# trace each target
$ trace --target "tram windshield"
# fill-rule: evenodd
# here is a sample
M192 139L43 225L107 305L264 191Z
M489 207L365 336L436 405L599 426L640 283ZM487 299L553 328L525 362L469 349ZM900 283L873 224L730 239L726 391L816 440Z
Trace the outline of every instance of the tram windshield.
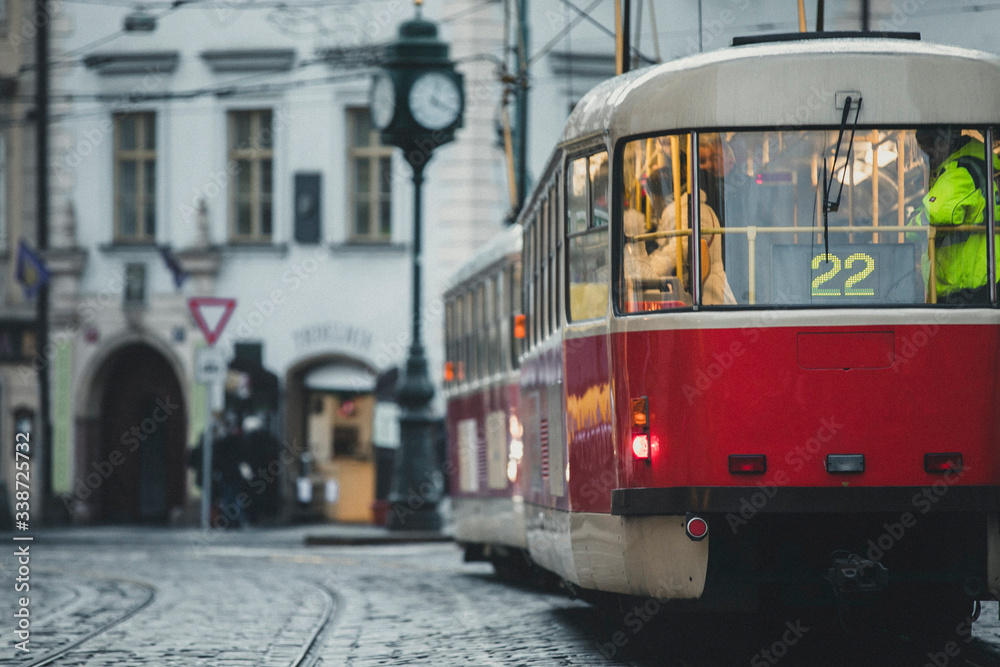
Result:
M618 167L621 219L619 309L623 312L646 312L691 306L695 297L705 306L865 306L939 304L989 305L985 221L987 169L982 129L940 126L908 129L859 129L842 133L839 129L701 133L696 141L700 206L690 211L692 134L675 134L627 141ZM691 277L693 265L700 276L698 294L693 296ZM691 251L692 227L699 229L698 256ZM994 171L1000 175L1000 159L993 150Z

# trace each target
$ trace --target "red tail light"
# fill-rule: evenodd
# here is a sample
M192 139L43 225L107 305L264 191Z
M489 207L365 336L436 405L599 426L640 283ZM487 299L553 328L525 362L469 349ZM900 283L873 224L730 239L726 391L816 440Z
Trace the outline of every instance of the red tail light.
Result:
M647 397L641 397L631 400L632 427L631 431L632 439L632 452L635 458L650 463L650 435Z
M649 457L649 445L648 436L644 434L638 434L633 436L632 443L632 452L636 459L643 459L648 461Z

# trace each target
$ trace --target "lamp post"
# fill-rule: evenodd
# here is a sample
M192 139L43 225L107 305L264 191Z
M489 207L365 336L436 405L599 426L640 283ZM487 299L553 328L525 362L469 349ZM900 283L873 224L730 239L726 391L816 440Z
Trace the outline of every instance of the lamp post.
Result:
M397 390L397 401L400 406L400 447L396 458L387 527L396 530L439 530L442 523L437 507L442 491L441 474L436 464L432 436L433 419L429 408L434 392L421 339L420 304L421 300L422 204L423 173L436 148L453 140L456 128L461 127L464 107L463 80L448 57L448 45L437 38L437 25L421 18L418 1L416 18L400 24L397 40L388 45L383 66L375 76L371 90L371 114L373 123L380 131L383 143L399 147L411 168L414 193L414 228L412 276L412 339L404 374Z

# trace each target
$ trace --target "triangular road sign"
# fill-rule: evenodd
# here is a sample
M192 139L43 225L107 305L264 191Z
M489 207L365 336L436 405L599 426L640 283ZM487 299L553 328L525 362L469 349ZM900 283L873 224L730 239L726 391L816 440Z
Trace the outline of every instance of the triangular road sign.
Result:
M236 300L231 298L205 297L195 297L188 300L188 306L197 324L209 345L213 345L218 339L230 318L236 306Z

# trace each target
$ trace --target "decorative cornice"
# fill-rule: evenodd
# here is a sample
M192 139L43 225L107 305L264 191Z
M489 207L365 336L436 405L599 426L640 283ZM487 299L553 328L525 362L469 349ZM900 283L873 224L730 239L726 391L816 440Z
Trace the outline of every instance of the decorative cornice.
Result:
M173 253L184 272L194 276L217 276L221 265L221 252L215 247L207 248L193 248L177 251Z
M212 71L216 73L262 71L289 71L294 64L296 53L294 49L249 49L247 50L215 50L201 52L201 57Z
M160 52L105 53L91 54L84 59L85 66L89 69L95 70L97 74L104 76L159 74L172 73L178 65L179 51L162 51Z

